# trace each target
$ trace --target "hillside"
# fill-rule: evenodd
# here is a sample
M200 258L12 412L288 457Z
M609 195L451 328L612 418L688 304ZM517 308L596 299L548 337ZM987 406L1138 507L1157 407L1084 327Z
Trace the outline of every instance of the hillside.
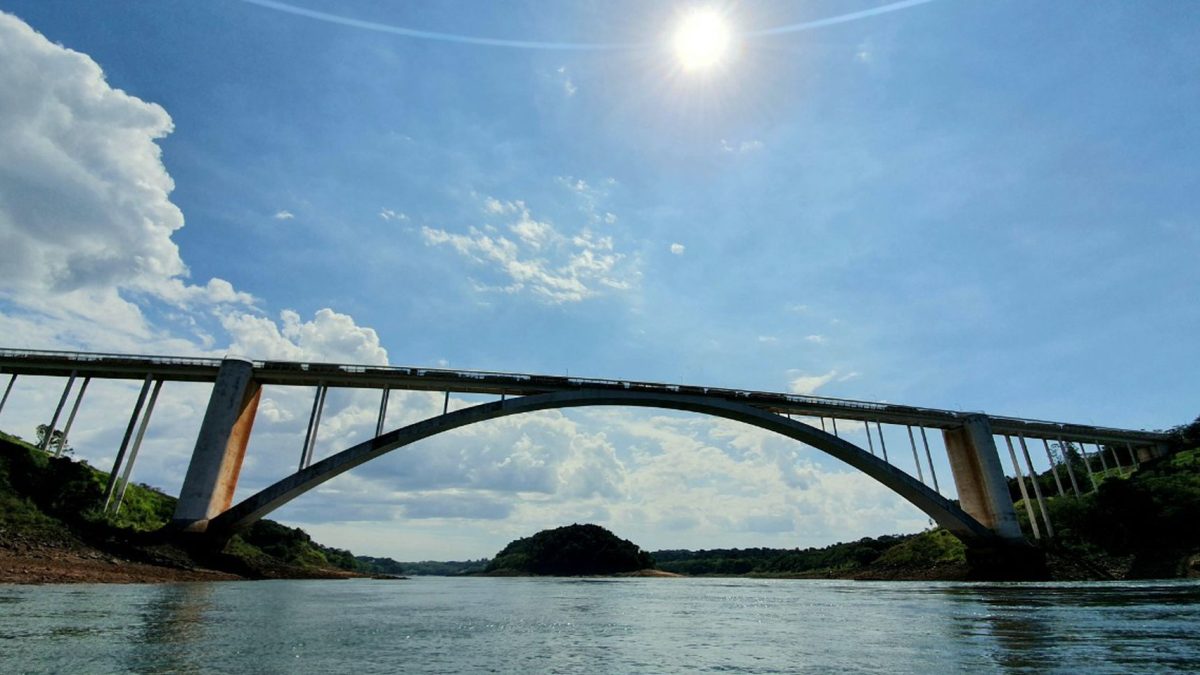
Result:
M963 544L943 529L912 535L887 535L875 538L864 538L857 541L803 549L774 549L770 548L654 551L652 555L661 570L687 575L714 576L745 576L795 578L964 579L968 574Z
M572 525L539 532L534 535L511 542L487 565L486 572L492 574L550 575L556 576L601 575L633 572L654 567L654 560L631 541L621 539L603 527L591 524Z
M230 541L223 551L212 553L183 550L153 532L170 521L176 499L148 486L130 484L117 515L103 513L101 509L107 474L68 457L55 458L19 438L0 432L0 581L153 581L222 578L276 578L339 577L371 572L348 552L319 545L301 530L264 520Z
M1144 464L1138 470L1122 472L1113 467L1106 472L1096 466L1098 489L1081 497L1058 496L1053 476L1049 472L1038 475L1055 533L1055 540L1048 545L1052 565L1057 562L1082 568L1078 573L1093 578L1135 579L1146 578L1200 577L1200 472L1200 448L1193 448ZM1024 531L1029 531L1028 518L1023 500L1017 502L1017 514ZM1086 472L1076 476L1087 482Z

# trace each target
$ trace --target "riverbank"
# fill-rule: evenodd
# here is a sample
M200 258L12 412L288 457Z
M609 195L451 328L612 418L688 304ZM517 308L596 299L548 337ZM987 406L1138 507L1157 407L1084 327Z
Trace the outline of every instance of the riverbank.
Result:
M168 583L202 581L224 581L241 580L247 578L232 573L200 568L187 569L159 564L151 564L125 559L103 551L80 545L67 547L51 546L38 546L0 547L0 584L121 583Z

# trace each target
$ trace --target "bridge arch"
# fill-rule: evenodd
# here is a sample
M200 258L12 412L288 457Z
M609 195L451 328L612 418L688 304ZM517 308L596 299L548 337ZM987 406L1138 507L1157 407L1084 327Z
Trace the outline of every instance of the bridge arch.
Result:
M699 413L737 421L780 434L811 446L865 473L904 498L963 541L972 544L994 541L997 535L957 505L902 471L854 444L798 421L748 405L730 401L670 393L582 389L530 395L476 405L402 427L358 444L315 463L252 495L209 521L206 532L219 535L243 529L300 495L347 471L399 448L429 437L468 425L512 415L543 410L591 406L622 406L658 408Z

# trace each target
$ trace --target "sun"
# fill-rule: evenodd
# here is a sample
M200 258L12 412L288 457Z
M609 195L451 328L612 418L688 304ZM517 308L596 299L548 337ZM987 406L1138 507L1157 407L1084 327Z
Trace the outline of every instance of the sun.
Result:
M676 56L680 64L685 70L694 71L710 69L725 60L729 55L732 39L732 33L725 19L717 12L711 9L696 9L685 15L674 33L672 44Z

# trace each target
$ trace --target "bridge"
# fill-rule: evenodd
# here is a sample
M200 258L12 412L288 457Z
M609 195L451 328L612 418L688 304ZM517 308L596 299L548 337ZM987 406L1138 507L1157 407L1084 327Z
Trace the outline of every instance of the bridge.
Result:
M9 376L0 405L1 413L20 375L65 378L64 388L41 441L43 450L64 447L89 382L96 378L134 380L143 383L106 485L105 509L118 510L163 382L207 382L213 385L171 526L185 532L205 532L219 536L245 528L284 504L340 474L403 446L467 425L533 411L590 406L633 406L685 411L739 421L799 441L844 462L891 489L972 547L1019 545L1027 541L1019 525L996 441L1001 438L1022 495L1033 538L1053 537L1053 528L1038 481L1026 487L1026 475L1037 475L1029 447L1044 449L1059 495L1084 495L1089 486L1062 453L1052 453L1051 443L1079 450L1092 490L1098 484L1092 468L1097 457L1105 472L1110 459L1118 472L1165 453L1168 436L1162 433L817 396L646 382L482 371L343 364L0 349L0 372ZM235 505L233 499L262 390L262 386L313 387L314 397L297 471ZM374 437L314 463L312 456L329 388L372 389L381 392ZM389 395L394 390L444 393L443 414L388 431L386 418ZM940 432L958 501L946 495L937 475L928 432ZM485 394L496 400L453 411L448 409L451 393ZM903 427L909 446L888 448L883 426ZM845 434L862 427L868 447L848 441ZM913 470L902 468L895 459L911 452Z

